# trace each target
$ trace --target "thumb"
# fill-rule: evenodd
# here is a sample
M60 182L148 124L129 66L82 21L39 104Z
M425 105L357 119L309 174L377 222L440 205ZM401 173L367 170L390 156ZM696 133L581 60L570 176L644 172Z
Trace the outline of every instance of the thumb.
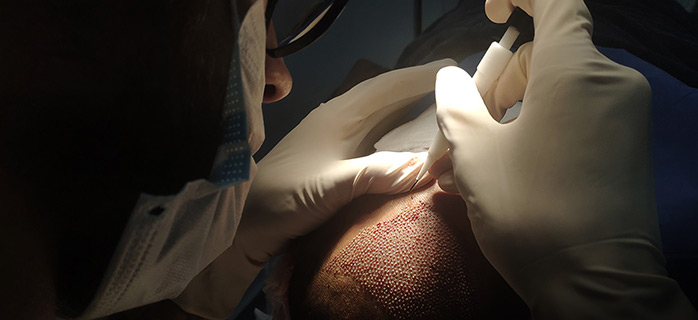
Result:
M394 194L406 192L410 189L415 182L417 175L423 164L426 157L426 153L398 152L383 152L375 153L364 157L346 160L349 169L355 172L352 185L352 193L353 199L364 194ZM421 179L416 187L424 186L431 179Z
M449 153L447 152L439 159L433 164L429 171L429 175L437 178L439 187L444 191L448 193L458 193L455 176L453 169L453 165Z
M460 192L458 191L457 187L457 184L454 172L451 170L445 172L438 177L438 184L439 186L444 192L456 194Z
M466 147L471 137L480 136L482 131L490 131L499 125L490 115L471 77L463 70L457 67L447 67L440 70L437 75L436 86L437 122L446 139L450 142L452 154L458 152L459 148Z
M490 113L495 120L500 121L504 115L507 109L511 108L517 101L522 100L528 83L528 77L530 69L531 51L533 47L531 41L519 47L499 77L485 94L483 98Z

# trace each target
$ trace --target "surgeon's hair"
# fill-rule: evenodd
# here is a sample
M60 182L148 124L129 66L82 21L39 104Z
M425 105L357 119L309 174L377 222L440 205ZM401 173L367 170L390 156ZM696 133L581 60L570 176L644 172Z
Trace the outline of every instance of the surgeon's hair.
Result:
M472 235L455 234L440 213L446 210L458 210L465 214L461 199L453 197L439 204L428 201L414 199L400 209L398 215L360 229L345 246L337 246L335 239L321 231L300 240L294 251L295 266L288 290L289 314L292 319L522 319L529 317L525 306L489 264L479 250ZM338 214L364 214L355 211L358 207L351 205ZM387 197L374 197L371 201L384 202ZM450 205L458 202L462 204L451 207Z

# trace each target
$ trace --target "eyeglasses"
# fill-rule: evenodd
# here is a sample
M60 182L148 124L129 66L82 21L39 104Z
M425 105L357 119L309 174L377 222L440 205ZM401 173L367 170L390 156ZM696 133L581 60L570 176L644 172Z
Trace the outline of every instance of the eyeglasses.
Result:
M271 57L278 58L283 57L298 51L312 43L325 33L343 10L348 0L284 0L277 4L278 0L269 0L267 6L265 17L267 26L267 29L273 20L278 45L274 48L267 48L267 52Z

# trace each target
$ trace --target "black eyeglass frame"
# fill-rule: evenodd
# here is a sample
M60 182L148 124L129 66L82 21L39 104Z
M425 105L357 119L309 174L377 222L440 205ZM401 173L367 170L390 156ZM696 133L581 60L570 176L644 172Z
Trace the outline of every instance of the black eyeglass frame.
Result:
M274 58L279 58L287 56L300 50L306 47L315 41L327 31L331 25L341 13L345 7L348 0L327 0L325 4L331 4L326 14L310 29L302 36L296 40L273 49L267 48L267 54ZM266 9L265 16L267 29L269 27L275 6L278 0L269 0ZM294 34L298 34L304 29L294 30ZM288 2L293 0L284 0ZM320 7L326 7L325 5Z

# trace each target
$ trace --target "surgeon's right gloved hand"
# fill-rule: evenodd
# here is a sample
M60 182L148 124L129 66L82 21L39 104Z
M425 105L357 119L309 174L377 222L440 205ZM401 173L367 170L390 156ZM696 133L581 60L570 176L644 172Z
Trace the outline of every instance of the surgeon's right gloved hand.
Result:
M667 277L660 242L650 161L650 88L643 76L635 71L612 62L597 51L591 40L591 17L582 0L487 0L486 12L494 22L504 22L515 5L534 17L535 39L514 58L501 78L486 95L492 115L523 97L521 116L510 124L500 124L492 118L470 77L459 69L442 70L436 78L437 122L451 146L450 155L457 189L466 201L473 231L484 255L528 305L534 319L695 319L696 312L675 281Z

